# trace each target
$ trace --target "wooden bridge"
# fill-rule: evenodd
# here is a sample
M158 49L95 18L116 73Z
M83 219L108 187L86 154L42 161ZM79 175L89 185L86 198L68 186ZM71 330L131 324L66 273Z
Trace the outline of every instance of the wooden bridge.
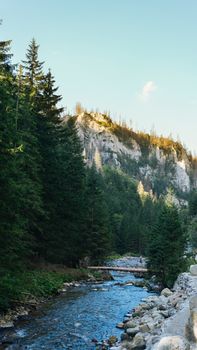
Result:
M138 273L144 273L148 272L148 270L147 268L135 267L124 267L108 266L89 266L86 268L94 270L100 270L117 271L125 272Z

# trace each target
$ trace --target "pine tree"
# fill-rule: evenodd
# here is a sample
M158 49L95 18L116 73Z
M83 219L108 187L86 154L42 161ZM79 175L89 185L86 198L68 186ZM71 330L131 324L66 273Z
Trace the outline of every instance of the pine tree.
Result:
M135 252L139 252L141 241L139 226L140 217L141 203L140 198L137 192L137 188L135 183L129 177L119 170L117 170L106 167L104 170L104 177L105 187L106 201L109 208L111 229L112 231L113 248L116 252L121 254L125 253L129 251Z
M38 58L38 53L39 45L37 45L35 39L33 38L28 48L26 56L26 61L23 61L23 66L25 73L25 79L30 91L30 97L36 97L36 96L39 92L41 86L43 82L43 76L44 78L43 71L43 66L44 62L40 62Z
M189 198L189 214L193 216L197 215L197 191L192 191Z
M178 212L176 208L172 206L167 206L165 205L159 216L158 221L152 234L148 252L148 259L149 261L148 266L151 271L155 273L159 282L164 286L172 287L175 280L178 275L182 270L184 266L184 261L183 256L186 243L186 237L182 230L179 217Z
M60 107L58 107L58 103L62 100L62 96L57 94L56 93L59 87L55 87L55 80L51 72L51 70L50 69L44 78L43 82L42 103L42 108L41 113L45 119L46 118L48 119L47 120L54 124L56 124L60 123L60 118L62 111L63 113L64 108Z
M58 89L55 85L55 80L50 70L44 78L42 97L40 100L41 106L38 121L38 134L40 149L42 160L42 168L41 175L43 187L43 201L46 213L45 221L43 219L43 231L50 232L50 227L52 227L55 223L52 222L53 215L55 210L54 207L58 204L54 202L53 198L57 190L56 185L58 177L62 175L58 171L57 163L58 151L58 145L60 141L61 137L62 130L61 119L61 114L63 111L63 107L58 107L58 103L61 101L62 97L56 93ZM45 249L44 245L41 249Z
M41 176L42 162L42 158L40 152L39 140L37 130L37 120L31 105L27 91L27 87L22 78L21 68L18 77L18 95L17 126L23 151L21 154L21 160L20 167L23 173L23 177L22 179L26 193L24 195L26 201L24 207L24 216L27 220L27 227L30 239L35 247L34 250L37 250L37 244L36 240L40 240L42 229L41 221L42 222L44 217L43 200L43 188Z
M46 257L53 262L63 263L74 266L78 263L81 253L81 248L80 244L81 240L80 236L83 225L83 217L84 213L83 209L84 201L84 185L85 169L82 154L82 147L78 136L74 118L70 118L62 126L60 130L59 139L56 150L56 162L53 183L55 187L55 191L52 191L51 196L50 223L47 233L45 237L47 249L46 250Z
M11 40L7 40L9 41L0 41L0 71L11 72L13 70L13 66L10 61L12 56L12 53L11 55L10 50Z
M38 249L42 235L43 226L42 221L46 218L43 200L43 179L42 175L43 169L43 162L41 148L41 139L40 135L42 132L41 122L42 112L42 100L44 76L43 69L43 62L40 62L38 58L38 51L39 45L36 44L35 39L33 39L28 48L26 56L26 61L23 61L23 65L22 68L23 72L21 88L20 105L23 112L21 115L21 129L26 151L24 155L26 159L26 172L31 184L30 188L32 189L29 203L31 203L33 209L32 216L28 209L29 221L28 219L30 232L32 232L35 242L35 250ZM33 203L33 197L35 202Z
M92 262L100 263L109 251L110 247L110 230L108 212L102 188L102 177L97 172L94 163L91 168L87 170L86 188L85 199L86 206L85 213L86 211L85 220L85 234L83 238L84 249L82 250L90 257Z
M1 266L8 267L15 265L25 254L25 247L26 221L23 210L24 202L24 186L22 181L23 173L21 168L22 146L17 124L17 111L16 107L17 103L17 86L15 77L12 72L13 71L13 67L10 61L11 54L9 54L9 42L0 42L0 55L1 59L0 70L0 150L0 166L1 170L0 175L0 258Z

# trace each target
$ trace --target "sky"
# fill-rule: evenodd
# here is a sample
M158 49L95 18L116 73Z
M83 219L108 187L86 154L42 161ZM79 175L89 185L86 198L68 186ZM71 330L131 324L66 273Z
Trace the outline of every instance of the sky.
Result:
M62 102L68 112L72 113L77 102L81 102L86 109L97 109L102 112L109 111L114 120L125 120L131 126L138 130L149 132L154 129L158 135L170 136L182 141L190 151L197 153L197 1L193 0L36 0L32 1L22 0L0 0L0 17L3 21L0 28L1 40L12 39L13 62L17 63L24 59L27 48L33 36L39 45L39 59L45 61L45 69L51 69L63 98Z

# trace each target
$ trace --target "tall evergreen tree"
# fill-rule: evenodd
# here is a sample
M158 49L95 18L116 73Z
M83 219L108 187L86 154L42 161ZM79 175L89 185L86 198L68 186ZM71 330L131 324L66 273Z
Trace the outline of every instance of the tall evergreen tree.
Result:
M24 187L22 181L23 174L20 165L21 163L22 147L17 125L17 112L16 108L17 98L17 86L15 77L12 72L13 71L13 67L10 61L11 55L9 52L9 47L10 41L0 43L0 113L0 166L1 170L0 175L0 258L1 266L11 266L16 263L25 254L25 245L24 245L26 229L26 219L23 214L24 198Z
M112 232L113 248L116 252L122 254L128 252L128 251L139 252L140 246L140 240L141 240L139 227L141 204L140 198L138 194L136 185L131 178L119 170L114 169L107 167L104 170L104 178L105 186L106 202L109 208L111 229Z
M10 50L11 40L7 40L9 41L0 41L0 70L3 71L11 72L13 70L13 66L10 61L11 60L12 54L11 55Z
M176 208L172 206L167 206L165 205L162 210L159 217L152 234L149 247L148 254L148 266L151 271L155 273L159 282L164 286L172 287L175 280L178 275L184 267L184 261L183 256L186 243L186 237L182 230L179 217L178 212Z
M44 75L43 72L43 66L44 62L40 62L38 58L38 52L39 46L36 42L34 38L33 38L28 48L25 61L23 61L23 65L25 73L25 78L30 91L30 97L35 98L39 92L42 84Z
M82 147L78 136L74 118L69 118L60 130L59 139L56 150L56 162L53 182L55 189L51 194L50 225L48 228L47 235L45 236L47 249L46 250L46 254L47 258L54 262L63 263L74 266L78 263L81 254L80 237L83 224L84 186L85 169L82 154Z
M94 165L89 169L87 169L86 189L85 198L85 204L86 202L85 211L85 234L83 238L83 244L84 246L83 251L90 257L92 262L98 263L109 253L110 247L110 229L108 212L102 187L102 179L101 175L97 172L95 165Z
M54 225L52 221L53 216L54 212L54 205L56 205L53 200L53 196L54 197L57 190L56 186L58 177L62 175L58 171L57 163L58 151L58 145L61 139L62 128L61 119L61 114L63 111L63 107L58 107L58 103L61 101L62 97L56 93L58 89L55 85L55 80L50 70L44 78L44 82L43 86L42 97L40 100L41 104L41 109L39 114L38 123L38 134L40 149L42 160L42 170L41 175L43 187L43 200L46 213L45 221L44 219L43 224L43 231L50 232L50 227ZM44 246L42 248L46 249Z

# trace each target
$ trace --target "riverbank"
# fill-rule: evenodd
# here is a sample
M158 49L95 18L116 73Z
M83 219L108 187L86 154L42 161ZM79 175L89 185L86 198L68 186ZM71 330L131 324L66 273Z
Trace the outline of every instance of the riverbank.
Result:
M49 301L38 305L36 310L32 310L26 318L25 314L20 321L14 322L14 328L4 329L1 337L3 345L0 349L25 348L37 349L44 348L58 350L62 350L63 348L75 350L79 349L94 350L102 343L102 340L108 340L112 334L113 336L112 340L120 337L121 330L116 328L116 324L121 318L128 308L132 309L139 304L141 299L149 296L147 289L136 287L142 280L133 276L133 274L113 271L113 280L100 281L91 278L88 282L77 281L73 284L69 282L64 283L63 287L57 296L50 298ZM141 258L124 257L113 262L115 266L120 265L120 266L127 265L132 266L136 265Z
M192 336L194 329L197 325L197 321L195 321L196 313L194 315L194 310L197 306L196 296L197 294L197 276L193 275L190 273L182 273L179 276L174 286L173 290L165 289L157 296L151 296L145 299L134 309L129 311L122 323L118 325L124 329L124 333L120 336L122 341L118 346L110 348L114 350L141 350L145 349L150 350L196 350L197 346L195 340L195 334Z
M39 308L43 304L59 294L66 292L68 288L77 287L82 282L93 282L104 281L112 278L108 272L90 271L86 269L80 269L68 268L64 266L48 264L39 265L39 268L29 269L25 271L7 275L0 281L1 293L1 308L2 310L0 314L0 330L11 328L13 328L17 321L27 317L33 311Z

